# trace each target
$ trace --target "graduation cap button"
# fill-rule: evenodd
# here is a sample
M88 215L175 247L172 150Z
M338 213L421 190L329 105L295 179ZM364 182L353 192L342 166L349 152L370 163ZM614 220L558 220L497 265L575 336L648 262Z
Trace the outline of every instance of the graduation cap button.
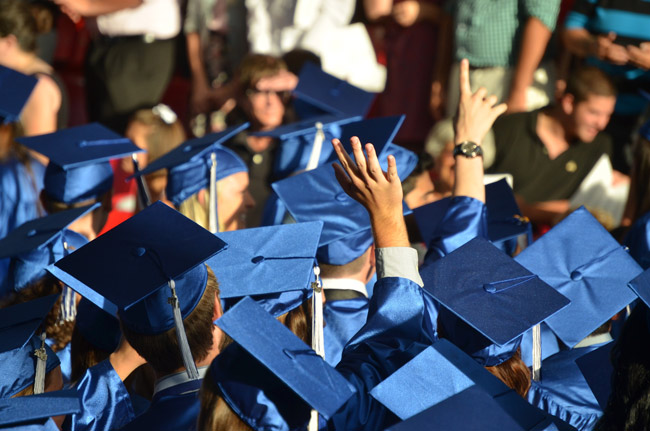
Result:
M256 256L251 259L251 262L257 264L264 261L266 259L262 256Z
M583 275L581 271L577 270L575 270L571 272L570 276L572 281L579 281L583 279Z
M146 253L146 249L142 247L136 247L132 250L132 254L137 257L141 257L142 256Z

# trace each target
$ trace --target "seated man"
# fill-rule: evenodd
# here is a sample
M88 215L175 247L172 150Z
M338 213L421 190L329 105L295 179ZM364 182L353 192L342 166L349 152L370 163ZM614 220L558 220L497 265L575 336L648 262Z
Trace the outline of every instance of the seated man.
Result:
M616 102L616 89L604 73L592 66L576 71L568 81L566 91L557 104L531 112L508 115L497 120L493 127L496 155L493 163L489 169L488 173L511 173L514 180L513 188L518 197L522 212L534 222L552 224L557 214L563 213L569 209L568 201L603 154L610 155L612 150L611 138L601 132L606 128Z

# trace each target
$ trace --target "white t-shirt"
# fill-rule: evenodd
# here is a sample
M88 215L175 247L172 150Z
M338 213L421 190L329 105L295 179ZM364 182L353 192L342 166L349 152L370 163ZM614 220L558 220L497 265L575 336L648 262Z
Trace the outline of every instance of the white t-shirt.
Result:
M180 8L178 0L143 0L142 4L135 8L129 8L97 17L95 21L96 28L99 33L105 36L149 35L156 39L169 39L174 37L179 34L181 26L180 17Z

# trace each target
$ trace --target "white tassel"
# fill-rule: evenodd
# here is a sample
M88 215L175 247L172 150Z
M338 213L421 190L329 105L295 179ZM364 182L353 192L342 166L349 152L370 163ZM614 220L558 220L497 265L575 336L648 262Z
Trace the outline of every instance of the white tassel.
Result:
M322 150L322 146L325 139L325 135L323 131L323 124L320 122L316 122L315 126L317 130L314 140L312 149L309 160L305 169L307 171L315 169L318 166Z
M533 334L532 332L533 340L532 353L533 357L532 370L532 379L535 381L540 381L541 377L541 359L542 355L541 336L541 324L533 326Z
M47 333L43 332L40 337L41 341L41 347L35 350L34 353L37 359L35 374L34 384L34 388L33 390L34 394L40 394L44 392L45 381L47 360L47 355L45 347L45 342L46 334Z
M59 313L57 321L57 324L62 324L66 322L74 321L76 317L76 308L75 293L69 286L65 285L63 287L61 302L59 309ZM65 241L63 242L64 254L67 256L69 253L69 244Z
M217 167L216 153L214 151L211 155L210 177L209 198L209 229L212 234L218 233L217 206L217 193L216 189Z
M168 302L172 305L177 336L178 344L180 348L183 362L189 379L195 380L199 378L199 374L190 349L184 327L178 300L175 289L175 284L174 280L169 280L168 284L171 290L172 296L168 298Z
M323 310L322 289L322 285L319 277L320 273L320 269L318 266L314 266L315 281L312 284L313 291L312 302L312 349L320 356L324 359L325 357L324 343L323 326ZM317 431L319 423L319 413L314 409L312 409L308 430L311 431Z

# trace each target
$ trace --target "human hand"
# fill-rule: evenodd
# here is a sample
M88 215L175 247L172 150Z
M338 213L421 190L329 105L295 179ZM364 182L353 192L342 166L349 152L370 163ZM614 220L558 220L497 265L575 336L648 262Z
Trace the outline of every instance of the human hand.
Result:
M431 90L430 103L429 107L433 120L440 121L445 118L445 103L446 95L442 83L437 80L432 83Z
M351 159L338 139L333 139L332 144L341 164L333 164L336 177L341 186L346 193L365 207L369 214L376 246L381 248L386 247L409 246L408 236L402 212L402 202L403 194L400 180L398 176L395 158L388 155L388 168L386 173L382 171L373 145L367 143L365 147L367 158L364 154L361 143L357 137L352 137L351 142L355 162Z
M460 64L460 98L458 110L455 126L456 142L470 141L480 144L486 134L491 128L497 117L504 113L507 109L507 105L503 103L495 106L497 99L496 95L487 96L487 90L481 87L472 95L469 79L469 63L467 59L463 59Z
M392 15L395 21L400 25L404 27L408 27L412 25L419 20L420 16L421 7L419 2L414 0L409 0L394 5L392 11Z
M644 42L638 47L632 45L628 45L627 50L629 57L629 62L642 69L646 70L650 70L650 42Z
M630 59L628 51L624 46L614 43L617 36L614 32L611 32L606 35L600 35L596 37L594 53L599 59L604 60L617 65L625 65Z
M210 112L211 108L211 95L212 91L206 84L202 83L195 83L192 87L190 98L190 106L191 112L193 116Z

